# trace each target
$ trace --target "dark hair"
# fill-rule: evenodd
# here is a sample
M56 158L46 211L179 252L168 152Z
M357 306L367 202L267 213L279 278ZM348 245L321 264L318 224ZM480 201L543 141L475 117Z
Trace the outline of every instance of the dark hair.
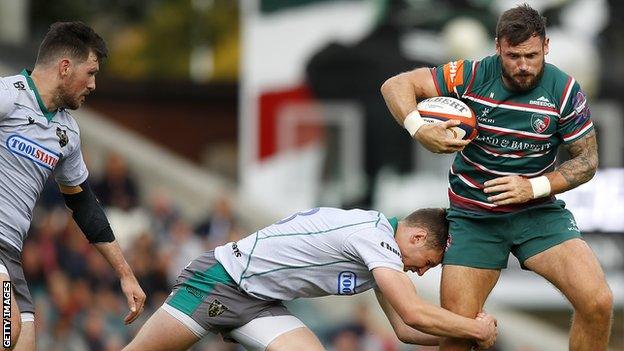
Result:
M62 55L67 55L74 59L85 61L88 57L91 51L97 56L99 62L108 56L108 50L104 41L93 29L81 22L56 22L51 25L39 48L36 64L46 64Z
M442 208L425 208L423 209L419 209L413 212L402 220L410 227L420 227L427 230L427 246L436 249L444 249L446 246L448 238L448 234L449 224L446 218L446 210Z
M526 3L505 11L499 18L496 29L496 36L499 42L504 38L513 46L517 45L527 40L535 34L545 40L546 22L546 18L542 16L535 10Z

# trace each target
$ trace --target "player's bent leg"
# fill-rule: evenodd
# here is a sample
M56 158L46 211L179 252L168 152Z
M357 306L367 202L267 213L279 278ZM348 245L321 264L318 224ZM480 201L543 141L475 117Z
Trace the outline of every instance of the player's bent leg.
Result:
M198 341L207 332L189 317L181 313L181 312L174 317L173 310L165 310L166 304L154 313L142 327L131 343L124 348L123 351L142 351L146 350L155 351L178 351L186 350Z
M605 279L603 271L596 257L590 247L581 239L571 239L548 249L525 260L524 265L545 278L557 287L567 298L574 307L574 315L570 338L570 350L574 351L587 350L595 351L606 350L610 333L613 303L612 293Z
M20 335L13 351L35 351L36 349L35 325L34 320L34 315L31 313L21 313L21 330Z
M320 351L325 350L315 334L308 328L297 318L291 315L281 315L256 318L244 325L231 331L229 335L249 351L298 351L302 350L311 351Z
M481 311L488 296L498 280L501 270L472 268L471 267L452 265L444 265L442 271L441 288L440 295L442 307L453 312L466 317L473 318ZM472 341L463 339L453 338L442 338L440 346L440 350L448 351L465 350L470 350L473 345Z
M3 321L2 350L13 350L19 338L21 331L21 319L19 310L9 275L5 266L0 263L0 281L2 281L2 301ZM10 318L5 319L5 304L9 305L6 297L10 297Z

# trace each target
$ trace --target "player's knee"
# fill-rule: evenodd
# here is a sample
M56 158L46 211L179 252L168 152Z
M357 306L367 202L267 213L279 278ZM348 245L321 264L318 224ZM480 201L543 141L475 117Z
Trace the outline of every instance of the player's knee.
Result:
M596 315L605 317L610 319L613 307L613 295L611 291L608 287L604 287L601 291L595 298L595 304L594 308Z
M476 304L466 303L466 301L461 301L461 299L441 299L441 307L448 310L460 315L472 318L476 316L480 311L482 307Z
M596 293L586 300L582 307L578 309L578 312L583 314L586 318L597 321L610 320L613 308L613 295L607 284Z

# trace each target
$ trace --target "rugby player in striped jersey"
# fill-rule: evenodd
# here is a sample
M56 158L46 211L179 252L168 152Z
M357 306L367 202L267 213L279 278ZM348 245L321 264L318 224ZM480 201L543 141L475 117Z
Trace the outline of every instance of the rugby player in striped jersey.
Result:
M472 318L480 311L508 261L509 252L516 256L524 269L532 270L554 284L567 298L575 309L570 338L570 350L606 350L610 331L613 297L598 261L590 248L582 238L573 216L554 195L570 190L590 180L596 172L598 161L596 137L586 96L575 79L544 60L549 48L545 18L526 4L505 11L499 19L496 30L496 54L479 60L457 60L434 68L420 68L391 77L382 85L381 92L392 115L424 147L435 153L457 153L450 170L448 194L451 206L448 215L452 243L444 257L441 290L442 307ZM444 129L452 125L453 121L431 125L422 122L416 108L417 100L436 96L448 96L460 99L473 109L478 119L478 136L473 142L448 138ZM469 342L459 339L448 338L441 343L441 350L469 350ZM557 166L556 157L560 147L568 151L570 158Z

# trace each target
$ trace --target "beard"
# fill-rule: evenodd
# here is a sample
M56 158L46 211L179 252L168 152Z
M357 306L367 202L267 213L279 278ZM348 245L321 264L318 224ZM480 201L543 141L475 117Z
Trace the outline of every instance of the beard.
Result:
M507 86L512 90L516 92L525 92L531 90L536 87L540 80L544 72L545 62L543 62L539 70L535 75L528 73L519 73L515 75L508 71L506 69L504 65L502 65L502 71L501 73Z
M65 89L59 89L59 90L56 96L57 103L56 105L60 107L72 110L76 110L81 106L82 102L81 100L83 95L76 96L70 93Z

